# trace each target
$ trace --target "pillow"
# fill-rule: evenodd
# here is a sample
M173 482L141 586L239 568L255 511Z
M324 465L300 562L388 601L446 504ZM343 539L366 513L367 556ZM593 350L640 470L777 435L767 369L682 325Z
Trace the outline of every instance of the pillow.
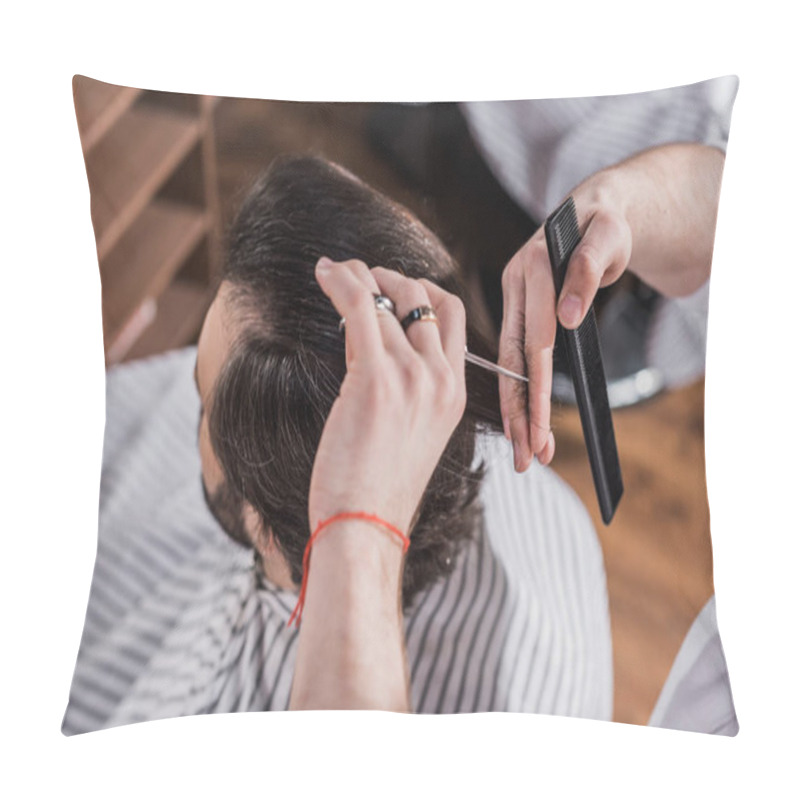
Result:
M271 281L290 292L299 290L276 265L294 256L308 277L316 251L425 274L462 294L467 307L470 350L496 361L503 316L502 270L565 196L602 171L645 151L665 160L680 151L670 176L694 185L685 155L723 157L738 80L732 77L638 95L487 103L373 104L296 103L172 94L114 86L76 75L73 94L88 178L101 277L108 392L97 557L63 732L68 735L153 719L207 713L288 709L299 631L286 625L297 599L298 568L305 540L303 505L310 470L292 473L309 443L282 439L279 463L266 478L278 499L261 517L275 531L284 578L204 490L198 443L199 400L193 375L199 330L221 280L238 262L271 274L263 297L276 302ZM465 493L437 517L424 502L404 575L404 618L412 707L419 714L502 710L565 715L734 735L738 727L716 622L703 448L703 380L708 293L705 279L683 298L649 285L639 264L599 291L595 304L625 492L610 526L600 517L567 362L558 345L554 354L555 460L518 472L497 416L497 378L469 369L471 399L484 390L495 413L465 414L458 462L449 450L425 495L441 490L438 472L456 474ZM290 359L316 341L312 315L269 335ZM307 409L275 379L272 403L301 427L313 427ZM716 194L705 211L713 232L719 183L703 178ZM220 460L235 474L237 453ZM684 250L675 245L676 275ZM419 219L410 224L400 202Z

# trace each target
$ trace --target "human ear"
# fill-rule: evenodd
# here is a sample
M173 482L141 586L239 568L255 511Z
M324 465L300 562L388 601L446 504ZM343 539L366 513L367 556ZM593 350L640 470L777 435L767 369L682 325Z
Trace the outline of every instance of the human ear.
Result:
M281 588L288 589L296 589L295 585L291 578L291 572L285 558L275 540L272 530L266 525L261 517L249 502L245 501L242 512L246 529L252 543L258 554L265 576L272 582Z

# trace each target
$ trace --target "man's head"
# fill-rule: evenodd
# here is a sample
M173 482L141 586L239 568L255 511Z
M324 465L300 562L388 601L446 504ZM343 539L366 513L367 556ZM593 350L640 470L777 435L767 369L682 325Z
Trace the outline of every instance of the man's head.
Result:
M222 283L205 321L198 345L197 381L203 407L199 432L204 488L209 506L224 529L241 544L255 547L274 581L299 584L302 577L302 555L309 536L308 492L314 459L324 424L346 372L344 346L337 313L316 282L313 267L323 254L335 260L360 259L368 265L396 269L410 277L425 277L459 295L455 265L439 240L412 215L341 168L314 158L287 158L276 161L248 195L231 229ZM459 544L474 532L481 519L477 496L482 470L472 470L476 427L481 421L497 429L497 407L476 411L475 398L480 396L484 404L490 393L476 391L425 492L407 556L403 588L405 602L451 566ZM471 349L477 336L468 330Z

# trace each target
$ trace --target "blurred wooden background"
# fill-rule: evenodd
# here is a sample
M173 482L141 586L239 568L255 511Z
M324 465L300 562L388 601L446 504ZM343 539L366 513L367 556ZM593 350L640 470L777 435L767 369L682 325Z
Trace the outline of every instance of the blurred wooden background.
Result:
M184 96L133 90L75 78L75 100L90 185L102 280L107 363L159 352L194 341L210 298L227 227L253 179L281 152L315 153L336 161L414 211L445 243L461 264L470 295L470 312L489 335L496 336L500 310L500 272L509 259L536 227L501 191L469 140L462 117L455 106L405 107L358 104L314 104ZM683 638L713 590L703 439L703 381L613 414L626 491L613 523L606 528L600 519L577 411L569 407L556 408L553 422L556 438L555 470L577 491L593 518L602 544L608 577L615 669L615 720L631 723L646 723Z
M106 84L76 75L72 83L76 112L91 193L91 209L101 274L105 352L107 364L148 355L193 341L211 298L213 280L219 266L221 234L213 118L216 98L143 91Z

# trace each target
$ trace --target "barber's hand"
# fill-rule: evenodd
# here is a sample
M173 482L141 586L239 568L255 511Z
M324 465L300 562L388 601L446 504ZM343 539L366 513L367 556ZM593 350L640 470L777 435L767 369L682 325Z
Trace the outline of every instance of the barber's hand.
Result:
M345 321L347 373L323 431L312 473L309 501L310 526L313 530L320 521L343 511L363 511L376 514L408 534L415 512L434 469L466 406L464 354L466 334L465 310L460 300L426 280L413 280L381 267L370 268L356 259L338 264L322 258L316 268L317 281ZM416 307L433 306L439 322L417 321L404 332L399 320ZM373 294L387 295L395 304L396 316L376 309Z
M553 353L556 331L556 315L565 328L574 329L582 322L599 288L607 286L619 278L628 264L631 254L631 232L621 206L615 202L613 193L606 191L606 173L597 173L572 192L582 238L569 263L562 291L557 303L543 225L509 262L502 276L504 313L499 346L499 365L528 376L528 384L501 376L499 380L501 409L506 437L513 442L515 467L519 472L527 469L534 456L543 464L551 462L555 448L554 436L550 428L550 403L553 367Z
M552 459L555 443L550 429L550 398L552 382L552 355L556 330L556 312L563 327L573 330L582 322L599 288L614 283L627 268L666 297L685 297L698 289L709 279L724 155L718 148L696 143L674 143L651 148L591 176L572 191L582 239L570 261L560 297L556 300L543 227L514 256L503 273L504 316L499 349L499 364L529 377L528 393L522 383L500 377L500 401L506 434L514 443L516 469L525 470L535 455L545 465Z

